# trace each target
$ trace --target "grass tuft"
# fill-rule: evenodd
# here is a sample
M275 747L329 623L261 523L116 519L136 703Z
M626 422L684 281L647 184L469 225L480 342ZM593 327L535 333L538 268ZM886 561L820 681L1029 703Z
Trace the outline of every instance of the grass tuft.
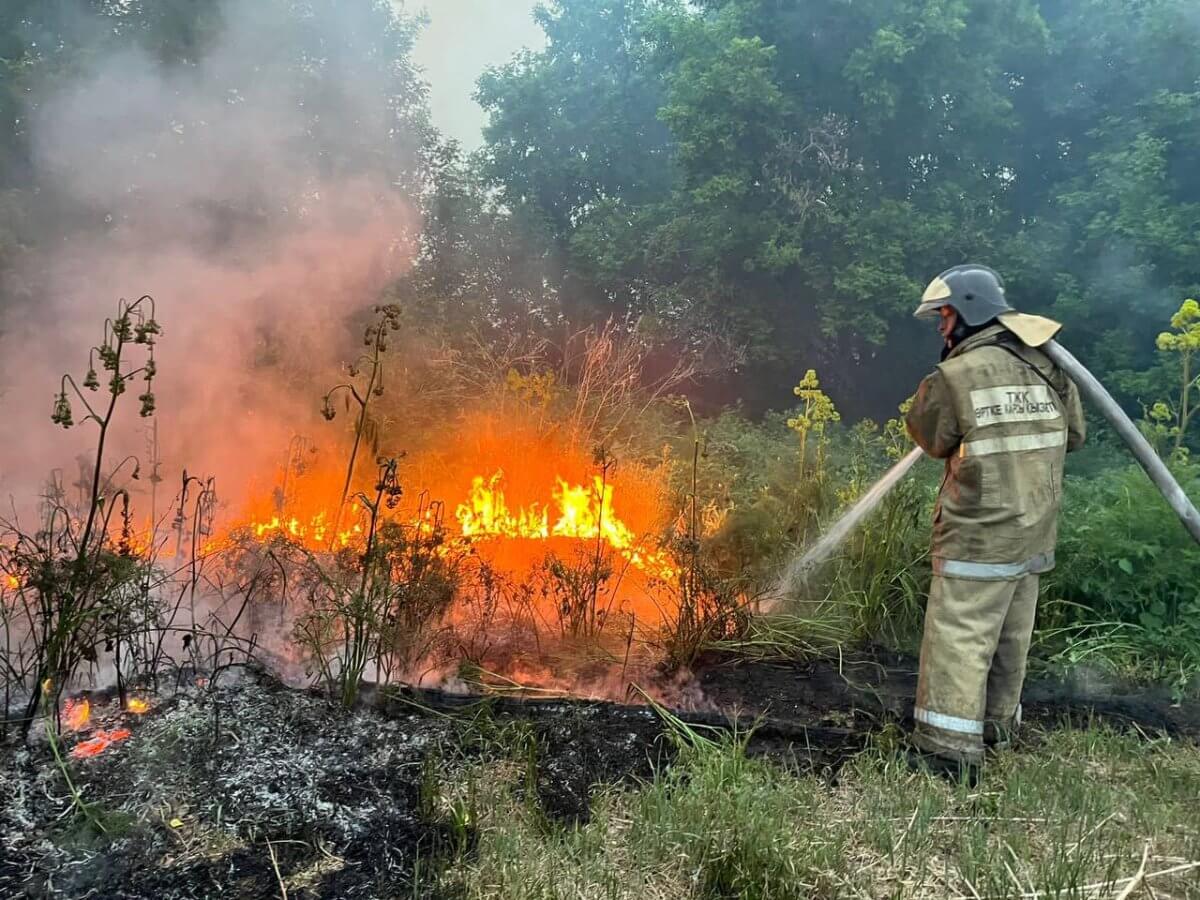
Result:
M1191 744L1121 734L1098 726L1087 731L1061 730L1035 736L1036 749L1000 755L988 766L983 784L975 790L911 771L884 740L845 765L834 786L812 775L796 775L777 763L747 757L743 738L678 731L681 750L678 762L638 788L602 792L587 826L545 828L517 799L517 767L475 780L490 796L479 798L479 836L474 851L441 873L441 887L468 898L738 898L859 897L1092 897L1117 895L1132 883L1145 856L1144 881L1162 897L1200 895L1200 830L1193 810L1200 793L1200 749Z

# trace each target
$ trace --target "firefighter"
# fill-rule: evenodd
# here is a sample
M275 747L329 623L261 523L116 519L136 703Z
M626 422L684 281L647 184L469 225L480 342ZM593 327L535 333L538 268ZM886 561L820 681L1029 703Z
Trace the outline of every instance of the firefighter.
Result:
M1038 349L1062 327L1049 319L1017 313L1008 303L1000 275L985 266L971 264L953 267L931 281L914 316L936 320L944 342L941 364L922 381L906 419L909 434L928 455L945 461L945 473L935 508L931 551L933 576L926 612L914 717L916 722L913 740L920 758L937 770L977 776L986 748L1006 747L1021 721L1020 698L1034 621L1040 575L1053 569L1065 453L1079 448L1085 440L1084 416L1076 386Z

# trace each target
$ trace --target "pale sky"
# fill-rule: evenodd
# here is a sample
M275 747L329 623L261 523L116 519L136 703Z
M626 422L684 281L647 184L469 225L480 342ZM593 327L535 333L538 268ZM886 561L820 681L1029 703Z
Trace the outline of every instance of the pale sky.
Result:
M485 114L472 99L476 80L487 67L503 63L522 47L539 48L543 44L542 33L530 16L537 0L410 0L407 6L412 9L426 9L431 20L415 47L415 61L424 69L431 88L431 108L434 125L451 137L457 138L468 151L480 145Z

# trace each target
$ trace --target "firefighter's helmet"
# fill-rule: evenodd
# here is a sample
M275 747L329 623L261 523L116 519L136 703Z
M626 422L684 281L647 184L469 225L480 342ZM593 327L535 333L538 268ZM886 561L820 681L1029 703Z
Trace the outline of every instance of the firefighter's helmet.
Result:
M1005 296L1003 281L999 274L986 266L975 264L963 264L946 270L930 282L914 315L918 318L934 318L942 307L949 306L955 310L967 326L976 327L984 324L1004 313L1013 311Z

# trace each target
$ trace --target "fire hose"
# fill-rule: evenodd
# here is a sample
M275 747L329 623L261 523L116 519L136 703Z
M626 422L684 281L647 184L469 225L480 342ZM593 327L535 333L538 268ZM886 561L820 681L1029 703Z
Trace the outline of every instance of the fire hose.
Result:
M1083 398L1097 407L1129 448L1132 454L1196 541L1200 544L1200 514L1163 461L1154 450L1141 432L1129 418L1104 387L1071 353L1054 340L1050 340L1040 348L1064 372L1074 381Z
M1099 381L1066 349L1051 338L1039 347L1076 385L1082 397L1096 407L1126 444L1134 457L1194 539L1200 545L1200 514L1172 473L1139 430ZM920 448L915 448L897 463L806 552L789 563L775 586L760 603L761 612L770 612L785 598L790 596L815 568L843 543L859 524L871 514L924 454Z

